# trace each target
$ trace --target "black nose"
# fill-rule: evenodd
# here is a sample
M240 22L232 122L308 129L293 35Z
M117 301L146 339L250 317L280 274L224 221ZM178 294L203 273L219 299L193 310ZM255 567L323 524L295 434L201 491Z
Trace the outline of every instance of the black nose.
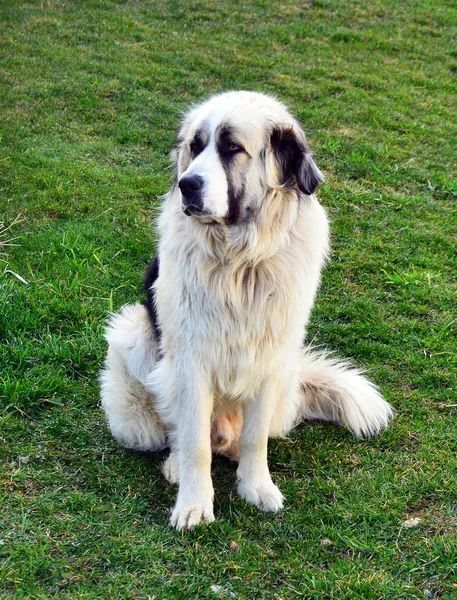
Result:
M179 187L184 197L190 199L194 197L198 197L201 190L203 186L203 181L201 177L197 176L191 176L182 178L179 182Z
M196 176L182 177L178 184L182 194L182 203L184 211L186 215L201 215L203 212L203 202L201 192L203 185L203 178Z

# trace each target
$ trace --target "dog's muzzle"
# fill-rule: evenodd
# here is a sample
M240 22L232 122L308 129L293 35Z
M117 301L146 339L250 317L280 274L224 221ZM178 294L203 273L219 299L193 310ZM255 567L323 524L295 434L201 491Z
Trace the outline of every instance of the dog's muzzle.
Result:
M205 214L203 207L202 191L203 185L203 179L198 176L189 176L181 178L178 184L182 195L182 204L184 213L189 216L192 215L199 216Z

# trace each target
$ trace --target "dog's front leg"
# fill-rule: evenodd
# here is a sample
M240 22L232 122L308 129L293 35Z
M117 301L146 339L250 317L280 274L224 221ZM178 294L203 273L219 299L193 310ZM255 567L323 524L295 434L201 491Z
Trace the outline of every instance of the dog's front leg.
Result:
M238 485L238 492L242 498L267 512L275 512L281 509L283 505L283 497L279 489L271 480L267 460L267 450L269 429L275 405L278 400L278 388L273 379L263 384L256 397L251 400L247 400L244 406L244 421L240 441L240 459L237 471Z
M213 404L213 395L207 382L198 377L198 372L186 369L186 376L182 377L176 399L178 406L176 428L176 436L179 480L179 489L176 503L171 516L171 523L179 530L184 528L191 529L202 522L210 522L214 520L213 507L213 498L214 494L211 477L211 451L210 438L211 416Z

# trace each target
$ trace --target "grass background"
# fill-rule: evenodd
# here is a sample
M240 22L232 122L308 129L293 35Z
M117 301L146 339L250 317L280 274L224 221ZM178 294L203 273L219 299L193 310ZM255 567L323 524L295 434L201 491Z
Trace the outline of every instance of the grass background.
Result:
M1 509L0 516L0 598L216 598L212 585L221 585L220 598L287 598L384 599L457 597L456 270L457 8L453 0L249 1L244 2L28 1L1 0L0 53L0 285ZM179 535L166 524L175 492L160 476L161 457L126 453L111 440L98 405L97 374L106 348L101 334L108 311L140 297L142 275L156 243L151 224L159 198L171 184L168 157L181 110L212 93L235 87L275 93L302 119L318 163L328 180L318 193L333 222L333 258L326 270L310 328L310 338L365 366L399 412L392 428L375 441L359 442L345 430L322 424L307 425L270 446L271 472L288 500L281 515L264 515L235 496L235 467L219 459L214 462L216 524ZM410 517L420 518L420 526L409 530L402 523Z

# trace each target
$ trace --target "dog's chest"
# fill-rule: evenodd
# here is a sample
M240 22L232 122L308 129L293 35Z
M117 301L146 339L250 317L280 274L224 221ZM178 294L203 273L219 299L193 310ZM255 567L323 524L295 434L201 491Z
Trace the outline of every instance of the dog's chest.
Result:
M295 308L282 292L280 280L274 280L264 271L256 272L233 272L220 268L204 278L190 269L180 271L180 277L170 277L162 281L158 291L158 306L163 328L165 352L191 354L194 362L208 373L222 393L242 395L255 387L276 364L295 333L301 329L300 324L294 321Z
M269 302L265 304L262 311L254 310L238 311L228 302L221 305L208 304L205 317L200 322L200 330L195 338L196 350L199 360L221 393L236 396L242 396L254 391L276 362L284 344L284 334L269 307Z

